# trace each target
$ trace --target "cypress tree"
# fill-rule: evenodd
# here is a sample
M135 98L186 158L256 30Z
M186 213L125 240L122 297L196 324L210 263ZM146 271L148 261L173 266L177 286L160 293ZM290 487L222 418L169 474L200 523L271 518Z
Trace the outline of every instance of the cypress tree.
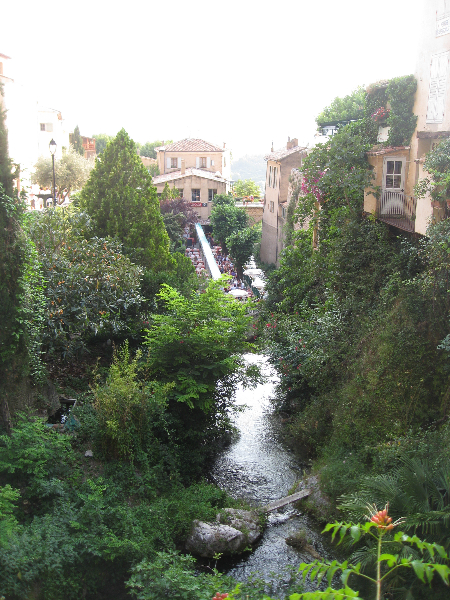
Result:
M77 125L74 130L73 134L72 135L72 145L75 151L81 155L84 156L84 150L82 140L82 135L81 137L79 126Z
M136 152L136 146L123 128L99 157L88 181L81 194L81 205L91 216L94 228L93 233L100 237L110 236L122 241L124 250L144 266L154 271L171 270L175 263L169 252L169 240L162 217L155 187L152 184L152 179Z

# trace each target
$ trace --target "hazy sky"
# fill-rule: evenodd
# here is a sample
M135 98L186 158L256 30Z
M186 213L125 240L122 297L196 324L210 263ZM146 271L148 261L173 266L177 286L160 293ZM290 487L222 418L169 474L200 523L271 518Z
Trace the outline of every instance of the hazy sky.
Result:
M359 85L414 72L423 0L319 0L275 1L224 0L218 1L192 0L127 1L83 0L11 0L1 8L0 52L11 57L10 71L16 82L30 87L30 93L46 105L60 110L70 126L78 124L83 135L106 133L113 135L123 126L137 142L198 137L220 144L226 141L235 158L247 153L268 153L273 140L275 147L285 145L288 136L298 137L300 142L310 140L315 130L314 117L336 97L348 94Z

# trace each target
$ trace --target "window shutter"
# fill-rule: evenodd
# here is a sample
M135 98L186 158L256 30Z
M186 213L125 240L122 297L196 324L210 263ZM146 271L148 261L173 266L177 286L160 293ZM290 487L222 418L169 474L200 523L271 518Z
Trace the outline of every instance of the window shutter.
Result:
M211 166L214 166L214 160L211 160Z
M210 168L211 164L211 160L210 157L207 157L207 168Z
M430 83L427 116L426 123L442 123L444 116L447 79L450 52L448 51L432 56L430 71Z
M200 160L198 156L196 159L196 168L199 168Z
M178 169L179 168L181 168L181 157L178 157L177 162Z
M167 168L170 169L171 167L171 160L168 156L167 161Z

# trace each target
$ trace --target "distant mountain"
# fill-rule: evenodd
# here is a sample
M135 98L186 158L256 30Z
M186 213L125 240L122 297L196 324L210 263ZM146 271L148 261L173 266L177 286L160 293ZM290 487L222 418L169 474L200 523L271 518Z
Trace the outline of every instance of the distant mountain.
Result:
M236 181L240 179L253 179L264 191L266 175L266 162L264 159L264 155L247 155L236 160L233 160L231 164L231 176L233 181Z

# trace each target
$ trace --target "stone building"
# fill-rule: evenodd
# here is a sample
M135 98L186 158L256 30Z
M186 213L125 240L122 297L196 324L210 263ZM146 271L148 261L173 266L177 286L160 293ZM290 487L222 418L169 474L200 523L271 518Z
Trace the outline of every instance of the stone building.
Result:
M229 183L220 173L214 173L190 167L186 168L181 160L181 169L179 170L153 177L153 183L157 189L158 195L161 194L167 182L170 188L177 188L180 196L189 201L191 206L195 209L202 224L209 224L209 218L211 213L213 197L218 194L227 194Z
M373 189L365 189L364 208L366 212L375 214L379 219L397 228L415 233L426 234L427 225L433 220L441 218L444 209L432 206L430 197L416 198L414 194L414 187L418 180L424 177L423 163L426 155L441 140L450 136L450 93L449 86L450 40L450 8L448 0L426 0L422 23L422 33L415 76L418 82L413 111L418 118L416 128L409 146L395 147L376 146L368 155L369 162L372 166L375 177L373 184L380 190L378 199L373 193ZM387 127L380 126L378 142L385 142L388 131Z
M303 159L306 155L306 147L299 147L297 139L288 140L286 148L278 151L273 151L264 158L267 162L264 207L262 222L262 236L260 258L264 263L279 265L279 257L284 245L284 227L286 220L288 201L289 181L292 169L300 169Z
M181 169L181 161L184 160L185 169L193 168L200 169L205 172L218 173L225 179L230 180L231 174L229 150L226 149L224 143L222 148L200 139L188 138L177 142L156 148L158 165L161 176L162 175L178 171Z
M188 200L197 213L201 223L208 224L212 206L213 197L218 194L227 194L230 188L230 157L229 152L225 147L221 148L203 140L189 138L174 143L156 148L158 165L161 175L153 177L153 183L156 187L158 194L161 194L166 184L179 190L180 196Z

